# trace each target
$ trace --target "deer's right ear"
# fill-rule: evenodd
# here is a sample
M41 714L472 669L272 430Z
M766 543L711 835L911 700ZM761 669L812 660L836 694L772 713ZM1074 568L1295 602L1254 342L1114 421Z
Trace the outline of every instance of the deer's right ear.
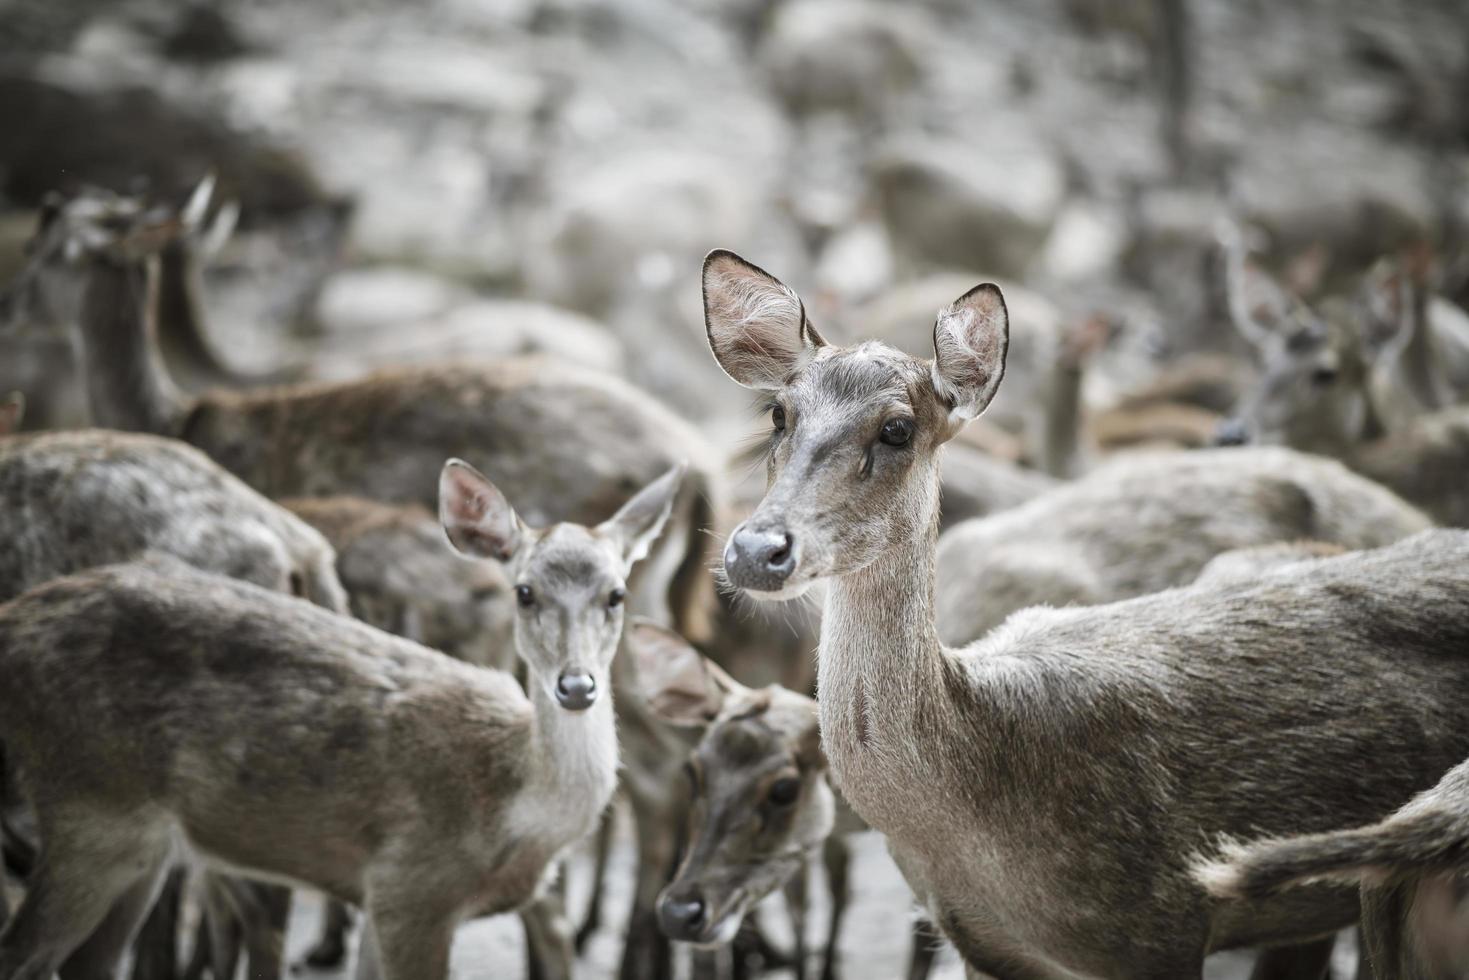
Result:
M668 723L681 726L706 726L717 717L727 698L739 686L677 633L648 620L638 619L629 624L627 630L628 646L636 661L641 692L655 714Z
M512 557L525 535L525 527L502 493L482 474L460 459L450 459L441 472L439 487L439 504L440 520L449 540L456 550L468 556L506 561Z
M806 319L803 304L791 289L767 273L728 250L715 250L706 257L703 268L702 283L706 330L713 354L724 371L736 382L748 388L770 390L782 387L788 378L825 342Z
M934 329L935 357L932 366L932 379L936 392L950 404L950 422L958 426L980 415L996 394L1003 376L1008 348L1008 312L999 286L985 282L970 290L938 315Z
M19 431L24 414L25 401L22 392L16 391L9 394L0 404L0 436L8 435Z

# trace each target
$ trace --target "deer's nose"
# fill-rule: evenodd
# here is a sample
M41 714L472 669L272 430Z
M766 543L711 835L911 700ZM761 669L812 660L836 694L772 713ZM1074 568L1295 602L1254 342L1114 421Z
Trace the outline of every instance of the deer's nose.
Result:
M562 673L558 678L555 691L558 703L564 708L575 711L588 709L595 701L597 696L596 680L590 673Z
M726 572L731 582L738 587L760 591L778 591L796 568L795 540L784 529L768 530L757 530L742 525L731 537L725 551L724 559Z
M696 893L678 896L666 895L658 902L658 911L661 929L668 937L676 940L695 941L699 939L706 921L707 909L702 897Z
M1249 444L1250 439L1248 426L1241 420L1237 418L1229 418L1220 422L1215 431L1213 441L1216 446L1237 446Z

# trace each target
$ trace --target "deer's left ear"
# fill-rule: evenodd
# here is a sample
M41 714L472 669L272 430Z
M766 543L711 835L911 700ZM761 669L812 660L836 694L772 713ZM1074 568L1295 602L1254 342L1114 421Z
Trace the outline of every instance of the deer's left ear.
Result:
M936 392L950 404L950 421L958 426L980 415L996 394L1003 376L1008 346L1008 312L1000 289L994 284L984 283L970 290L938 315L934 329L935 356L932 365L932 380Z
M656 715L670 724L695 727L706 726L716 718L728 697L744 689L675 632L650 621L638 619L627 627L628 646L636 661L641 692Z
M598 532L616 542L620 548L627 569L646 556L652 543L662 531L671 513L676 495L687 467L687 463L680 463L646 487L630 500L612 517L597 527Z

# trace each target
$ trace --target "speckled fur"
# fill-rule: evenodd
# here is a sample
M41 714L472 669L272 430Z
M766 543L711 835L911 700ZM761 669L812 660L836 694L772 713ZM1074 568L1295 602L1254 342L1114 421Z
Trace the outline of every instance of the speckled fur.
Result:
M778 596L791 595L818 579L828 579L819 658L821 735L838 787L860 815L883 834L908 883L971 967L1005 978L1198 978L1210 950L1314 940L1356 919L1357 899L1349 890L1318 888L1264 902L1227 902L1209 898L1190 873L1194 856L1222 837L1332 830L1379 819L1469 751L1469 534L1431 530L1389 547L1282 569L1256 583L1180 589L1093 608L1025 611L970 648L945 649L933 621L939 446L953 434L955 401L938 397L924 362L872 344L820 349L770 393L786 407L787 429L772 446L770 490L749 522L791 533L797 560ZM883 420L901 414L915 418L913 437L900 448L875 441Z
M943 641L959 645L978 639L1016 610L1035 605L1088 605L1142 595L1191 582L1210 559L1223 551L1254 545L1310 538L1352 549L1386 545L1431 526L1428 518L1393 494L1332 461L1279 447L1148 454L1117 460L1071 484L1055 489L1012 511L954 526L940 537L937 556L937 619Z
M135 558L150 550L168 554L203 570L246 580L268 589L299 594L331 609L346 609L346 599L333 567L334 551L320 533L258 494L191 446L154 436L97 430L22 435L0 440L0 572L0 600L8 599L39 583L91 567Z

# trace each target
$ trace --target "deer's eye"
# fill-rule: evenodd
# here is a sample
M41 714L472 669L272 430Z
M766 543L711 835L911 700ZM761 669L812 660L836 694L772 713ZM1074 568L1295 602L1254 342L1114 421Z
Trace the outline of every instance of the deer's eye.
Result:
M880 433L880 441L890 446L898 447L907 444L912 437L914 425L910 419L904 418L892 418L885 422Z
M615 608L621 605L625 598L625 590L621 588L615 588L610 593L608 599L608 604L609 608Z
M535 605L535 596L531 587L527 585L516 585L516 596L518 605L523 608L529 608Z
M777 780L771 787L768 793L768 800L773 805L781 807L789 806L797 800L800 794L801 784L799 779L787 777Z
M1318 387L1326 387L1335 383L1338 377L1338 372L1337 368L1327 365L1316 366L1311 372L1310 379L1312 384Z
M777 431L784 431L786 427L786 414L784 408L779 405L774 405L771 409L771 421L773 428Z

